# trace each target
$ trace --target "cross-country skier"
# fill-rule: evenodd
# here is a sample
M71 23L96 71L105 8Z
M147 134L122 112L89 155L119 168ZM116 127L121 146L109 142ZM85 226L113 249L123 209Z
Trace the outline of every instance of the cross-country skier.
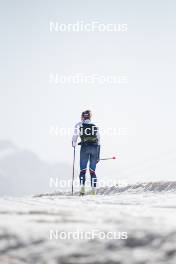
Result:
M99 130L97 126L91 122L91 119L92 115L90 110L87 110L81 113L81 121L75 125L74 134L72 140L72 147L76 147L78 137L80 136L81 140L81 142L77 145L81 145L80 154L80 176L79 174L81 190L80 191L80 195L84 195L85 193L85 189L86 173L88 161L89 161L89 168L91 179L92 194L96 194L96 189L97 179L95 171L96 169L96 165L98 162L100 158L100 139Z

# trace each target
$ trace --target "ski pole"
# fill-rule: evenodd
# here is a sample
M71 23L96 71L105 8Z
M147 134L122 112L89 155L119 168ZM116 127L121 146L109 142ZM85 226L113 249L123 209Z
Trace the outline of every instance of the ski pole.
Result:
M107 160L116 159L115 155L114 157L108 158L102 158L99 160Z
M75 164L75 148L74 146L73 159L73 165L72 178L72 196L73 194L73 188L74 180L75 168L74 170Z

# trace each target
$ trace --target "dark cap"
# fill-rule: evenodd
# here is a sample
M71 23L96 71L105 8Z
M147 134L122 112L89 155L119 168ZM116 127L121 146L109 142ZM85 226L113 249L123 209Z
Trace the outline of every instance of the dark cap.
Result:
M84 119L90 119L91 117L91 111L89 110L87 110L81 113L83 114L80 116Z

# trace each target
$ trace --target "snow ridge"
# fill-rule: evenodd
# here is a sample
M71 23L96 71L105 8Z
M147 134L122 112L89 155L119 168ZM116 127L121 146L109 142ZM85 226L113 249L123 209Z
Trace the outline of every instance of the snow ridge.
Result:
M141 183L131 184L124 186L116 186L99 188L97 192L99 194L105 195L109 195L119 193L125 193L123 192L133 193L152 192L176 192L176 181L165 181L161 182L153 182Z
M134 194L146 192L160 193L165 192L172 192L172 193L176 192L176 181L164 181L162 182L152 182L142 183L130 184L123 186L118 186L118 185L110 187L102 187L97 189L97 194L100 195L113 195L123 193L134 193ZM53 196L71 196L71 192L67 191L56 191L52 193L43 193L34 195L33 197ZM74 195L79 195L79 192L74 192ZM90 194L90 191L88 191L87 194Z

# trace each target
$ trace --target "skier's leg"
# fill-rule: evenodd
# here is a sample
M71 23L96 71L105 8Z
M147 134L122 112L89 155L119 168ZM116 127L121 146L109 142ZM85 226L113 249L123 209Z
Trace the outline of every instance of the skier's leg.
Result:
M98 154L97 150L97 146L92 146L91 150L90 159L90 165L89 167L91 179L91 186L92 188L96 188L97 184L97 177L95 172L96 170L97 158Z
M89 157L89 154L87 152L86 146L81 146L80 155L80 177L79 175L80 181L80 185L82 186L86 185L85 184L86 176L85 178L86 173L87 165Z
M91 187L97 188L96 187L97 183L97 179L95 171L91 168L90 169L91 183Z

